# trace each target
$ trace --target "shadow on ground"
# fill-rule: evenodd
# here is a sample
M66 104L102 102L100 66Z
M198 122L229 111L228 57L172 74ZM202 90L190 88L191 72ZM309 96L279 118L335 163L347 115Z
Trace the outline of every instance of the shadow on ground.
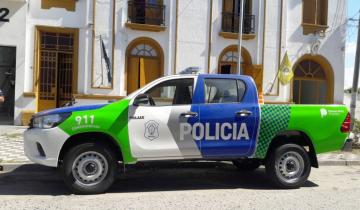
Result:
M139 164L126 168L125 173L121 173L117 181L109 191L109 193L149 192L154 191L171 191L192 190L215 189L236 189L236 188L269 190L274 189L270 184L265 172L265 168L261 168L253 172L240 172L231 164L224 162L188 162L170 163L166 163L153 163ZM69 195L70 193L64 184L56 169L32 164L28 164L0 173L0 195ZM309 180L304 187L316 187L319 186Z

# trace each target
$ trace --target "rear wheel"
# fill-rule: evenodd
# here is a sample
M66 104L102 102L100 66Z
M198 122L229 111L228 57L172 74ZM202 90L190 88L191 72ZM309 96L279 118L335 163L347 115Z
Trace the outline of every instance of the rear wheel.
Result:
M80 194L94 194L101 193L107 190L113 183L115 179L115 174L117 163L113 151L108 147L104 145L89 142L89 143L80 144L70 149L65 155L60 171L64 180L66 185L74 192Z
M266 171L270 178L273 183L278 187L288 189L298 188L302 186L306 181L310 173L311 169L311 163L308 155L304 148L298 145L294 144L285 144L273 150L270 155L266 161Z
M259 168L261 164L262 163L258 160L254 159L243 159L245 160L237 159L239 160L234 160L232 161L233 163L239 170L244 171L253 171Z

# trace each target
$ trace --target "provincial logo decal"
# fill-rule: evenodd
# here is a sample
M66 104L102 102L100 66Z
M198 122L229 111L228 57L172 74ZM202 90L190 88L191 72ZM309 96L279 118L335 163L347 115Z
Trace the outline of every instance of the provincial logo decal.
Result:
M144 137L150 140L151 141L158 138L159 137L159 133L158 128L159 124L156 122L152 120L145 123L145 130Z

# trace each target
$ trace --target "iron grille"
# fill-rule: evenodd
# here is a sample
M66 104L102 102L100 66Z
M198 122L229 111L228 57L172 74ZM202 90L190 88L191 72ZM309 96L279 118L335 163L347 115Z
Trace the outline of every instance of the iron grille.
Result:
M239 19L240 15L237 13L233 13L223 12L222 15L222 30L223 32L227 32L238 33L239 31ZM250 15L246 14L244 15L243 16L243 34L254 34L255 32L255 15Z
M128 22L131 23L145 24L154 25L159 25L164 26L165 24L165 5L160 4L148 3L144 1L140 1L132 0L133 1L128 1Z

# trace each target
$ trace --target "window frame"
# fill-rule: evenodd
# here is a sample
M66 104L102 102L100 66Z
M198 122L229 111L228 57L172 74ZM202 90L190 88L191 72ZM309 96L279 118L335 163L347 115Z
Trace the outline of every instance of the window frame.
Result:
M204 87L203 96L203 104L206 105L211 105L228 104L240 104L242 103L244 98L247 93L248 87L247 88L247 83L241 79L235 78L204 78L203 83ZM206 86L205 81L208 80L235 80L236 84L237 92L237 102L228 102L224 103L224 102L211 103L207 103L206 100ZM239 87L238 82L242 82L244 84L245 88L244 87L244 92L241 98L239 96Z
M48 10L52 8L62 8L69 12L75 12L76 10L76 6L77 0L64 0L60 1L56 0L41 0L41 9Z
M328 12L329 4L328 0L303 0L302 3L302 25L304 29L304 34L306 35L312 33L314 33L320 31L325 31L328 27ZM308 13L306 9L306 4L312 4L310 3L315 3L315 13L311 15L313 16L312 22L308 21L304 20L307 19L305 14L309 15L312 13ZM323 14L321 14L324 19L324 23L319 22L319 11ZM318 2L321 1L325 1L321 3L326 6L318 8L319 3Z
M143 107L161 107L178 106L188 106L193 104L193 99L195 88L196 83L196 79L192 77L187 77L185 78L175 78L164 80L162 80L147 88L146 88L138 93L133 99L135 99L137 95L141 94L142 93L146 94L146 92L150 91L163 83L169 82L177 80L192 80L192 91L191 98L192 102L189 104L178 104L164 105L146 106L140 106ZM174 93L175 95L176 90L176 88ZM173 100L174 100L175 96L174 96ZM145 87L147 87L146 85Z

